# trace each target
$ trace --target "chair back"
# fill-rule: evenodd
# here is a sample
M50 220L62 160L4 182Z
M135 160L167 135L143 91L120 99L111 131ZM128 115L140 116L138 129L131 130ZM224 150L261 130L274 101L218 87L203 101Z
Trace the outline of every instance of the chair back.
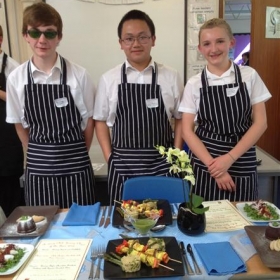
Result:
M186 195L186 201L188 201L189 186L187 182L179 178L160 176L141 176L128 179L125 181L123 189L123 195L122 199L125 200L132 199L136 200L151 199L165 199L169 201L169 203L179 203L183 202ZM184 196L184 189L186 194ZM184 185L185 188L183 188L183 183Z

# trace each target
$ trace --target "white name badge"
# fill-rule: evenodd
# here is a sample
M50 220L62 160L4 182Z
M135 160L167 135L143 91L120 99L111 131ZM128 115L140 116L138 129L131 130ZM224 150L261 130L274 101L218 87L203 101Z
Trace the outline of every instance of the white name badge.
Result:
M148 99L146 100L146 104L148 108L155 108L159 106L158 101L158 99L156 98L154 99Z
M237 91L238 91L239 87L234 87L236 88L226 88L226 91L227 97L231 97L235 95L236 95Z
M60 108L63 107L67 106L68 105L68 101L66 97L61 98L55 99L55 103L56 107Z

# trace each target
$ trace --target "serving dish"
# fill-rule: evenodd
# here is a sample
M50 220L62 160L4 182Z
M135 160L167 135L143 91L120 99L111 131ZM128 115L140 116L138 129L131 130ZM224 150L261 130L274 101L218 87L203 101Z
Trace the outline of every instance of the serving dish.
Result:
M159 218L156 225L168 225L172 224L172 214L171 207L169 201L161 199L160 198L157 202L157 209L162 209L163 211L163 216ZM123 217L117 210L115 206L114 208L112 220L112 225L116 227L121 226L123 225L123 221L124 221ZM142 200L134 200L140 203L141 203L144 201Z
M168 269L163 267L155 268L151 268L142 263L140 271L129 273L122 271L121 267L112 263L108 261L104 261L104 279L122 279L143 278L147 277L151 278L158 277L183 276L185 274L184 269L181 252L177 241L175 237L160 237L165 240L166 250L167 254L168 252L169 257L177 260L182 262L181 263L170 261L165 265L169 267L174 269L174 271ZM118 239L114 240L110 240L107 244L106 253L115 252L116 247L122 243L124 239ZM142 238L135 238L142 244L146 244L149 238L147 236ZM129 239L135 239L134 237Z
M258 220L253 219L247 215L248 214L244 211L244 207L246 204L250 205L254 202L239 202L241 203L236 203L236 207L241 214L250 222L255 223L262 223L275 221L279 221L279 219L270 219L266 220L262 219ZM267 201L263 201L263 202L272 207L276 209L275 210L278 214L280 218L280 211L274 204Z
M0 229L0 237L3 238L7 237L7 238L31 237L40 236L44 234L53 218L60 206L51 206L20 206L14 209L14 210L7 219ZM22 216L34 216L32 215L44 216L45 218L44 220L36 224L36 230L29 233L19 233L17 230L17 220Z
M30 244L19 244L13 243L13 244L22 249L25 249L25 253L18 263L17 264L6 271L4 272L0 272L0 276L9 275L14 273L18 270L19 270L21 266L25 263L30 256L34 250L34 246ZM7 246L7 243L1 243L0 246L1 249Z
M265 226L260 226L254 225L256 226L245 226L244 228L251 241L259 255L261 259L264 264L265 265L270 268L280 268L280 253L276 251L271 250L270 247L270 240L265 237L265 231L267 227Z

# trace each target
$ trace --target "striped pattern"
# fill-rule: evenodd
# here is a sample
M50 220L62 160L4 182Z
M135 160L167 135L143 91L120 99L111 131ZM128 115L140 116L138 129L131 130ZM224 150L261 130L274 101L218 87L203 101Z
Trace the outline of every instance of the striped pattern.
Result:
M25 87L25 109L24 114L26 122L30 125L29 133L30 137L27 154L27 167L25 177L26 186L25 193L26 201L27 205L58 205L62 208L69 208L73 202L81 205L94 204L94 195L93 191L94 183L93 171L81 129L80 125L81 121L81 116L72 97L69 86L66 85L66 70L65 61L62 59L63 67L62 84L57 85L35 84L29 70L29 83ZM57 100L63 99L65 103L61 106L57 106Z
M200 105L198 115L198 126L196 133L213 157L217 157L230 151L237 143L250 127L252 123L251 117L252 109L248 92L246 86L242 81L239 67L235 64L235 71L236 83L222 86L209 86L208 83L205 68L202 74L202 88L200 91ZM256 154L255 147L252 147L233 164L228 171L236 185L236 192L231 193L218 189L216 182L210 175L206 167L195 155L191 153L192 162L196 179L195 192L199 195L203 196L205 200L229 199L231 201L240 201L255 200L257 197L257 175ZM235 95L228 97L226 89L240 87Z
M121 200L123 184L126 179L137 176L149 175L164 176L169 176L169 165L164 158L160 156L157 150L154 149L155 145L163 145L168 147L173 145L172 130L165 108L161 94L160 86L156 84L157 82L157 66L152 76L152 84L128 84L124 64L122 68L122 84L119 85L118 96L118 101L116 115L116 120L112 130L112 144L113 148L108 167L109 168L108 185L111 203L115 200ZM158 100L158 106L153 108L148 108L146 102L148 99Z

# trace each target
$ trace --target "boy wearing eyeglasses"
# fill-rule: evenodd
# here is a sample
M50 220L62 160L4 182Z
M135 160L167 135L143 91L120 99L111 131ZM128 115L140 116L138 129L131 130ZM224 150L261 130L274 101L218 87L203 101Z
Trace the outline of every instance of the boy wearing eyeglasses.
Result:
M9 216L16 206L24 205L24 199L23 190L20 186L20 178L23 173L24 158L22 145L17 135L14 125L6 123L6 80L8 76L15 68L19 66L18 62L17 62L6 54L1 48L3 40L3 30L0 25L0 129L1 133L0 142L0 204L6 216Z
M94 123L92 117L95 89L91 79L85 69L68 61L57 53L56 49L62 38L62 28L63 24L59 14L51 5L41 2L27 7L24 11L22 33L24 38L32 50L33 54L30 60L19 66L9 77L7 85L8 96L7 101L7 122L14 123L18 134L23 146L27 151L27 159L25 177L25 199L27 205L58 205L62 208L69 208L73 202L82 205L94 204L94 176L88 152L93 137Z
M105 73L101 78L99 82L94 110L94 117L96 125L96 133L105 158L108 163L108 185L111 204L122 198L122 190L124 181L131 177L147 175L164 176L169 176L169 166L165 159L161 157L155 147L157 145L182 147L181 128L181 115L177 112L183 88L183 84L179 76L178 72L154 61L151 56L151 50L155 45L156 40L154 23L146 13L138 10L132 10L123 16L118 27L119 44L126 56L126 61ZM173 117L175 121L175 128L173 137L171 123Z

